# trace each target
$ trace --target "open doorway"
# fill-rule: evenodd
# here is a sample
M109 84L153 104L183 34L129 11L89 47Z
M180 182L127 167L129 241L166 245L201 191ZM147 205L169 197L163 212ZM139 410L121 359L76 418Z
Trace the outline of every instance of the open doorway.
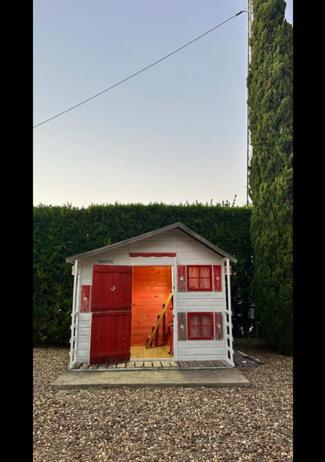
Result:
M164 359L173 357L172 348L172 328L173 316L172 311L173 307L172 290L172 267L168 266L134 266L132 269L132 310L131 333L131 360L142 359Z

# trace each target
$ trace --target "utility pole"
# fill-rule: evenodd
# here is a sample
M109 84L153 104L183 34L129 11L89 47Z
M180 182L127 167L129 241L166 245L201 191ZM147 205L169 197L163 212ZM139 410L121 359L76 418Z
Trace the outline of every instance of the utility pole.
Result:
M246 204L248 207L249 203L249 164L251 156L250 130L249 129L249 116L248 93L248 80L247 83L247 166L246 197ZM253 0L248 0L248 48L247 71L247 77L248 79L249 67L251 60L251 45L250 47L251 32L253 17Z

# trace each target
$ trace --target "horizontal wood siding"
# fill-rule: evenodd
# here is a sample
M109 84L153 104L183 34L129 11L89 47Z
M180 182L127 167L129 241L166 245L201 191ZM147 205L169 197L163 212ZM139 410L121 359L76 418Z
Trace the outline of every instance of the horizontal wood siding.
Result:
M189 239L177 238L176 245L177 263L181 265L212 264L221 264L223 258L197 241L191 238Z
M185 345L182 349L182 345L179 345L178 350L179 355L182 356L190 356L211 355L225 355L225 348L217 348L216 346L212 347L207 347L203 348L203 347L198 348L197 346L194 348L189 348ZM182 343L186 343L184 342L179 342Z
M168 265L172 264L172 257L167 257L161 262L157 261L159 257L150 257L150 263L148 263L148 257L144 257L142 262L140 257L135 258L129 256L129 252L156 252L154 253L166 252L177 253L177 264L217 264L222 262L222 257L220 257L214 252L179 230L173 230L154 237L143 240L112 251L107 250L101 254L81 261L81 284L90 284L92 275L92 264L97 263L120 265L157 265L163 264ZM106 259L111 261L100 261Z
M177 359L180 360L187 358L193 360L216 359L226 359L226 340L224 335L224 340L179 340L177 343ZM207 309L203 310L195 310L198 311L202 311L207 312ZM224 326L225 324L225 318L224 320Z
M206 292L184 292L178 296L184 300L187 299L199 299L203 300L208 299L220 300L225 298L225 294L224 293L216 292L212 292L214 291L209 292L205 291Z
M209 307L209 311L220 311L220 308L225 310L225 300L222 298L217 299L219 298L214 299L212 298L208 299L192 298L178 298L178 307L179 311L183 311L185 310L190 311L186 309L189 308L195 308L200 307L204 308Z
M194 348L198 349L205 348L215 348L224 349L225 345L224 341L216 340L188 340L184 341L179 341L179 347L182 348Z
M175 257L138 257L136 258L130 257L130 263L128 263L132 266L172 266L175 260Z
M90 345L91 325L91 313L79 313L78 331L77 350L77 362L89 362Z
M176 292L177 312L181 313L202 312L224 312L226 308L226 295L224 290L217 292L213 291L209 292ZM226 360L226 339L222 340L187 340L177 341L177 360L183 361L190 360ZM177 265L222 265L222 277L224 281L224 267L222 257L213 252L201 244L189 237L185 239L179 235L176 243ZM222 288L225 288L223 283Z
M129 245L129 252L166 252L170 253L171 252L175 252L175 241L173 240L144 240L146 241L142 241Z
M183 361L208 360L226 360L226 350L224 342L218 341L213 341L178 341L178 353L177 360Z
M179 354L177 358L177 361L213 361L217 360L220 361L224 361L228 358L226 358L226 353L219 354L215 354L209 355L211 354L206 355L201 353L200 355L183 355Z

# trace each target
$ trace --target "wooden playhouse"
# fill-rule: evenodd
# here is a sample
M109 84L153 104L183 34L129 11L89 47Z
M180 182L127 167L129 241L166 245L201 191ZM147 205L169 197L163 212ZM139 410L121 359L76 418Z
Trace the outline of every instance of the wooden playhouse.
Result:
M69 257L65 261L73 264L74 283L69 368L76 368L80 363L97 364L140 359L163 359L170 358L176 361L195 361L220 360L234 367L233 357L230 282L230 262L237 262L235 258L202 237L181 223L177 223L104 247Z

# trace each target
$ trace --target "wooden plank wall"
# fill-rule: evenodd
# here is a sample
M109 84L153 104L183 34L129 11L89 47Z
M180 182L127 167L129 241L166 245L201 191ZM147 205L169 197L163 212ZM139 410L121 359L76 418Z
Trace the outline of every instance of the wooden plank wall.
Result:
M77 362L88 362L89 360L90 345L91 331L91 313L79 313L78 333L77 346Z
M131 346L141 345L145 345L147 337L150 333L164 302L166 300L171 289L171 268L164 266L150 266L146 267L134 267L132 285L133 289L132 294L132 327Z

